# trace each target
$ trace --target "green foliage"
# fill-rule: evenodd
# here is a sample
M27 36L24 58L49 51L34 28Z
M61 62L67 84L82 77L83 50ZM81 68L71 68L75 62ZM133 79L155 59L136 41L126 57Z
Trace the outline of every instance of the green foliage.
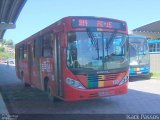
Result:
M160 72L152 72L151 74L151 78L153 78L159 80L160 80Z
M6 41L6 45L13 45L13 41L11 39Z
M13 40L9 39L10 40L4 40L2 41L2 45L6 45L12 48L14 48L14 45Z
M4 52L4 47L0 47L0 52Z
M14 49L14 44L12 40L11 39L9 40L4 40L0 43L3 45L0 47L0 58L6 59L10 58L14 58L14 54L12 53L8 53L10 52L5 51L5 48L3 46L6 45L10 48Z
M6 52L0 52L0 58L6 59L10 58L14 58L14 54L13 54Z

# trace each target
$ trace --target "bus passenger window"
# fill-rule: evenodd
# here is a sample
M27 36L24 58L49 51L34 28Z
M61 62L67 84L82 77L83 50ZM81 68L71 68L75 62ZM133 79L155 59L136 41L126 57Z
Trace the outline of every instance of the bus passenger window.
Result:
M51 48L44 48L43 51L43 57L50 57L51 56L50 52L51 54L50 49Z
M34 41L34 57L37 57L35 58L40 57L41 57L41 39L39 38L35 40Z
M24 45L24 47L23 51L24 49L23 54L23 58L26 59L27 57L27 45Z
M155 52L160 52L160 43L157 43L157 51Z
M19 59L22 60L23 58L23 49L22 45L19 49Z
M156 52L156 44L150 44L149 47L149 51L152 52Z
M43 57L51 57L52 53L51 40L51 35L48 35L44 36L44 37L42 41L42 53Z
M27 58L27 46L26 45L22 45L19 49L19 59L22 60Z

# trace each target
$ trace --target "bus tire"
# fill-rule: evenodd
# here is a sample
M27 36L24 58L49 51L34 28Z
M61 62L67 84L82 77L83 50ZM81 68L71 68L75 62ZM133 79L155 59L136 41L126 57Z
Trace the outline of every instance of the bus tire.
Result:
M24 85L24 87L29 88L27 87L31 87L31 85L25 82Z
M47 86L47 91L48 99L53 102L55 102L55 97L51 95L51 89L48 81Z
M21 76L22 82L25 88L31 87L31 85L25 82L23 72L22 72Z
M150 74L146 75L145 74L145 79L149 80L150 78Z

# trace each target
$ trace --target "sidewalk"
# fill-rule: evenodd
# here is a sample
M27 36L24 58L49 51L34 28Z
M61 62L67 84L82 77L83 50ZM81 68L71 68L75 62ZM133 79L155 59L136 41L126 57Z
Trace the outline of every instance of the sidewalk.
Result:
M5 104L1 94L1 91L0 94L0 114L8 114L8 111Z

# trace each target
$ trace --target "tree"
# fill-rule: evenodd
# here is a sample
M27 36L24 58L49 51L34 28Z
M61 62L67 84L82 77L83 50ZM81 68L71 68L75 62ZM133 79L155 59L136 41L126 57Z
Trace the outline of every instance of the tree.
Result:
M14 58L14 54L10 53L5 50L4 45L5 45L9 48L10 48L14 49L14 45L12 40L11 39L9 40L4 40L1 42L2 46L0 46L0 58L6 59L10 58Z
M13 41L11 39L6 41L6 45L13 46Z
M0 52L4 52L4 47L0 47Z
M13 46L14 45L13 40L9 39L10 40L5 40L5 39L1 42L4 46L5 45Z

